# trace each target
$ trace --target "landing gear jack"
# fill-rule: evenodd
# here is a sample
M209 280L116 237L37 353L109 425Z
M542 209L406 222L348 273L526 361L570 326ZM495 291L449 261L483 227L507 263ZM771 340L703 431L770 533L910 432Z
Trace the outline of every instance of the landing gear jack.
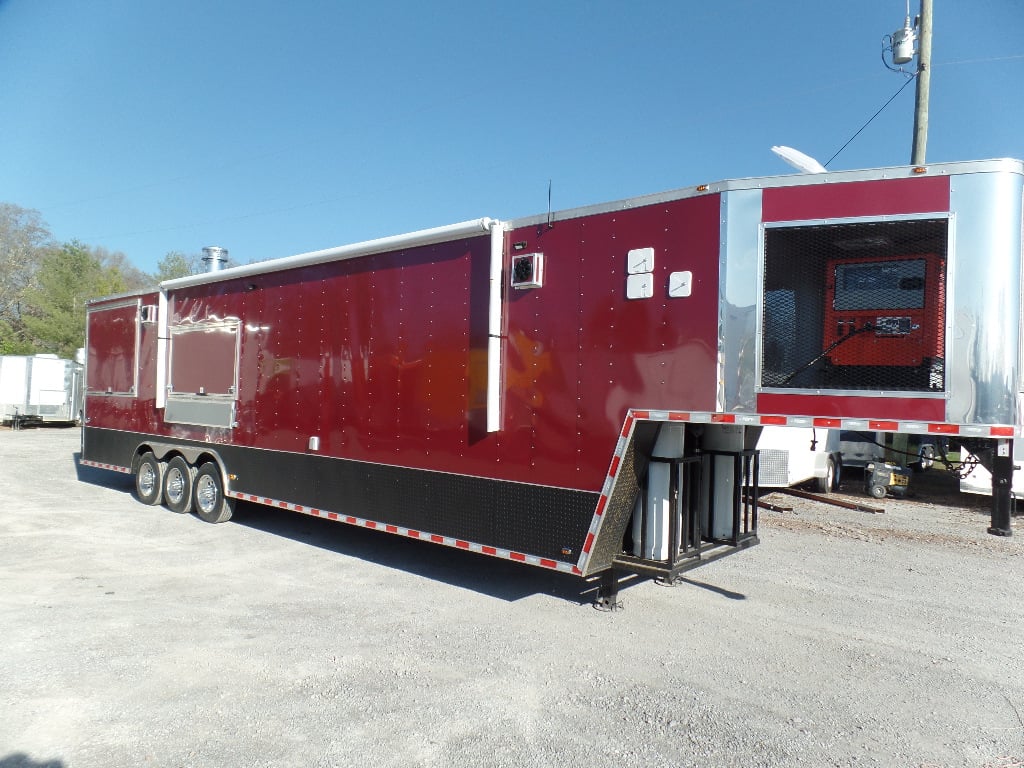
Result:
M1012 536L1011 511L1013 503L1012 488L1014 465L1012 446L1012 440L998 440L996 454L993 458L992 475L992 493L991 526L986 530L990 534L1000 536Z
M619 579L619 573L615 568L610 568L601 574L600 582L595 603L595 607L599 610L613 612L622 608L624 604L618 599Z

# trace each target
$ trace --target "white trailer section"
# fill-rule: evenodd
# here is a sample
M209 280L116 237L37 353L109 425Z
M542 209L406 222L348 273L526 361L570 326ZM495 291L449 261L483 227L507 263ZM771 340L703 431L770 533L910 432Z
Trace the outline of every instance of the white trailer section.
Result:
M966 446L961 446L960 461L967 464L977 461L968 473L962 476L960 482L960 492L992 496L992 472L984 465L991 462L991 458L984 456L975 456ZM1016 438L1012 441L1013 445L1014 468L1011 487L1012 496L1017 499L1024 498L1024 448L1024 439Z
M4 424L47 423L75 423L81 419L83 391L83 366L78 362L59 358L55 355L41 354L32 356L0 355L0 419Z
M788 487L813 480L819 493L828 493L838 487L841 465L838 431L832 429L773 426L765 426L757 443L758 453L758 483L761 488Z

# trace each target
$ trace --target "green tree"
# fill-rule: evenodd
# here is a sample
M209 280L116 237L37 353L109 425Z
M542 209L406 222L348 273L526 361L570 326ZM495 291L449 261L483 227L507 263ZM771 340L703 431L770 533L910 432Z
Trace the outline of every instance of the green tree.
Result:
M170 251L157 263L157 270L153 277L157 283L198 273L201 269L201 257L195 254L187 254L177 251Z
M34 284L37 271L42 258L52 247L52 236L37 211L23 208L10 203L0 203L0 354L31 354L34 350L31 341L27 336L22 317L22 307L26 293Z
M49 252L41 262L35 276L35 285L26 291L23 312L23 321L28 335L39 350L54 353L69 359L85 342L86 302L90 299L121 292L129 288L127 280L119 267L108 263L110 257L103 251L99 256L83 244L73 241Z
M36 351L31 341L27 339L23 322L19 319L14 322L0 320L0 355L30 355Z
M110 270L116 270L122 277L125 286L124 290L132 290L150 288L153 283L152 277L134 265L122 251L111 252L101 246L92 249L93 254L104 268Z

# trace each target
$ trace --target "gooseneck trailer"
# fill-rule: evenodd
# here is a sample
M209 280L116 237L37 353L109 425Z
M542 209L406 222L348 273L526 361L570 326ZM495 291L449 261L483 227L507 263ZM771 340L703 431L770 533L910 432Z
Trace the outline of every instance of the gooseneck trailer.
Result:
M83 463L134 475L138 499L217 522L227 519L240 499L587 577L602 575L611 600L617 570L673 578L687 568L756 543L757 438L764 426L933 434L992 448L995 485L1006 482L1022 414L1022 162L996 160L728 181L512 221L488 218L167 281L156 289L96 300L89 305ZM992 533L1010 534L1008 489L994 495Z

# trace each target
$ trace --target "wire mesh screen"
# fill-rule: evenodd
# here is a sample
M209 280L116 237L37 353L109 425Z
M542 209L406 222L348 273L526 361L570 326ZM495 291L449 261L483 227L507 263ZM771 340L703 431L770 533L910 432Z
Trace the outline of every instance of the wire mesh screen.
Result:
M767 448L759 450L758 479L759 485L763 487L784 486L789 486L789 450Z
M945 218L766 228L762 326L761 386L772 388L904 391L944 391L945 290L948 222Z

